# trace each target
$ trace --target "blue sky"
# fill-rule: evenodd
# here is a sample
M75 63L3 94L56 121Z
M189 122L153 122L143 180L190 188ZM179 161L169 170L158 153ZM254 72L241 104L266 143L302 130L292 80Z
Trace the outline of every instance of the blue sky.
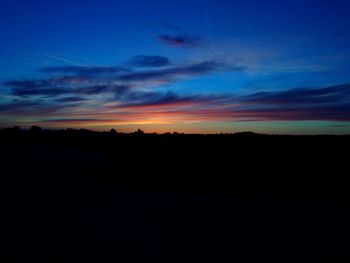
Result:
M164 1L100 1L42 1L6 0L1 2L0 15L2 22L0 26L0 126L20 125L25 127L36 124L50 128L75 127L101 130L113 128L125 131L141 128L147 131L226 132L245 130L274 133L334 133L341 134L350 132L350 65L350 2L341 0L334 1L324 0L285 1L259 0L214 1L210 0Z

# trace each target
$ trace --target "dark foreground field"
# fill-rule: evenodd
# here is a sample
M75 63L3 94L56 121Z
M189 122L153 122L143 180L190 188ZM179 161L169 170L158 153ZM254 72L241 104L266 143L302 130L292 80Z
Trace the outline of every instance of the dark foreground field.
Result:
M145 262L320 262L326 260L332 262L349 262L350 234L349 228L350 214L348 173L350 136L269 136L246 133L231 135L169 135L96 133L88 131L42 131L34 129L30 132L11 130L0 130L1 198L1 238L0 259L12 262Z

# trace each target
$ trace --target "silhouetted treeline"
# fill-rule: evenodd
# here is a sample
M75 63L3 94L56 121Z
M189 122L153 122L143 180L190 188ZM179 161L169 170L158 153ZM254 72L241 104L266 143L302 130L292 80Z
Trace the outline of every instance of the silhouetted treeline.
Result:
M46 130L36 127L26 130L15 128L0 130L0 178L1 236L0 259L4 262L227 262L320 262L325 260L331 262L347 262L350 232L349 228L350 212L348 174L348 154L350 143L350 136L275 136L250 133L207 135L188 135L176 133L148 134L140 130L128 134L115 131L103 132L69 129L60 131Z
M133 133L118 133L115 129L108 132L95 132L88 130L67 129L58 131L52 130L43 130L38 127L33 127L29 130L22 130L17 127L0 131L0 141L3 154L12 165L13 173L42 174L59 171L64 175L71 174L88 177L106 183L113 183L139 189L167 191L187 191L236 194L247 196L270 196L280 197L284 196L316 198L322 197L345 199L348 195L347 184L343 184L346 180L347 154L350 144L350 136L303 136L265 135L248 132L232 134L198 135L173 133L157 134L147 134L140 130ZM52 170L51 161L63 166L64 170ZM31 163L35 160L38 165L30 169L20 162ZM72 157L67 160L67 155ZM22 156L23 160L17 157Z

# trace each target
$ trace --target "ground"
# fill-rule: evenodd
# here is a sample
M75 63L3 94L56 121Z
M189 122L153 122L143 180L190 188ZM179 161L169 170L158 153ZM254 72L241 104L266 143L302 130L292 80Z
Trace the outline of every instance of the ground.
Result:
M24 131L2 130L0 134L0 139L2 230L0 256L8 261L37 262L117 262L319 262L328 258L335 262L348 262L349 232L348 224L350 217L346 151L350 145L350 138L346 136L271 136L248 133L229 135L174 135L97 133L79 130L51 131L33 130L29 132Z

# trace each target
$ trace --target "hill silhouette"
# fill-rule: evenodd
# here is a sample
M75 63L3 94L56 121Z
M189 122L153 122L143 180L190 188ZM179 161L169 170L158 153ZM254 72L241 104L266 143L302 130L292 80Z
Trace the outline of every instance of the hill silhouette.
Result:
M170 262L262 262L293 262L305 260L313 263L326 258L336 261L346 257L349 232L349 190L347 180L347 151L350 145L350 136L299 136L265 135L248 132L232 134L205 135L172 133L158 134L147 134L140 130L133 133L105 132L69 129L57 131L35 127L25 131L15 127L0 130L1 193L2 219L6 228L1 237L5 242L2 255L7 255L6 261L67 262L82 260L86 262L135 261Z
M36 174L45 176L60 167L51 166L50 161L65 167L63 175L85 176L100 181L150 190L199 191L248 195L289 196L298 195L313 198L324 196L331 198L346 198L348 192L340 182L344 179L344 172L346 161L346 150L350 144L350 136L306 136L266 135L249 132L210 135L169 133L159 134L146 134L140 129L133 133L118 133L115 129L108 132L96 132L84 129L46 130L33 126L28 132L17 127L0 130L2 154L6 160L5 167L12 169L12 173L20 175L25 174L32 176ZM324 177L319 175L317 171L329 174ZM32 169L28 168L34 163L38 164ZM278 188L273 186L280 181ZM324 185L328 190L323 190Z

